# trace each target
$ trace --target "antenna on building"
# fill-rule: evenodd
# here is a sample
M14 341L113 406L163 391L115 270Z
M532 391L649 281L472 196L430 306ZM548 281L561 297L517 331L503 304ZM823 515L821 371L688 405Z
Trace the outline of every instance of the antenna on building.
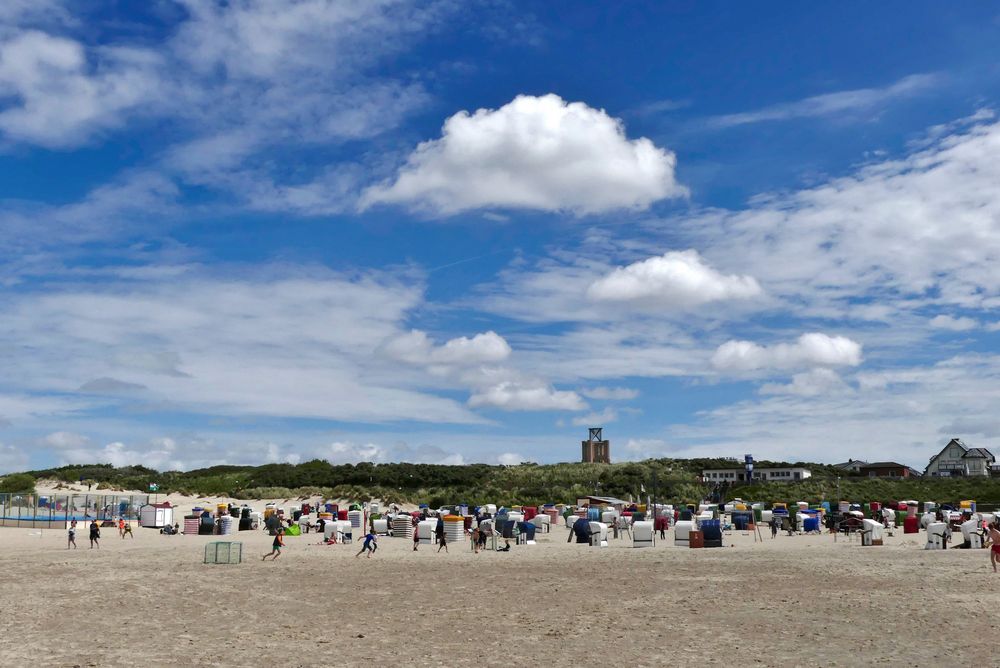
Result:
M603 440L602 433L603 429L600 427L589 427L589 441L594 442L599 442Z

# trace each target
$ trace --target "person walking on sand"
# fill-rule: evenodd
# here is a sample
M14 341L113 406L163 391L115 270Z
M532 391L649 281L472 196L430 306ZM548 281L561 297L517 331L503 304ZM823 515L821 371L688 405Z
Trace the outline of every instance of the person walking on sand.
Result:
M123 540L127 534L130 538L134 539L134 535L131 526L129 522L125 522L122 531L122 538Z
M413 535L413 551L418 551L419 539L419 524L413 527L414 530Z
M478 555L479 551L480 529L477 527L472 531L471 538L473 544L474 552Z
M89 531L90 549L94 549L95 545L99 548L100 528L95 518L91 523L89 527Z
M272 561L276 560L280 555L282 547L284 547L283 539L284 529L278 528L276 532L272 545L272 551L269 553L262 556L262 561L267 559L270 555L272 557Z
M997 572L997 563L1000 558L1000 521L994 521L989 528L989 537L991 542L990 553L991 564L995 573Z
M447 554L448 551L446 537L442 530L438 537L439 546L437 551L439 554L442 548L443 548Z
M363 545L360 551L356 554L356 558L367 551L366 558L370 558L377 548L377 537L373 532L369 531L365 536Z
M67 549L76 549L77 547L75 540L77 521L72 519L70 526L68 530L68 542Z

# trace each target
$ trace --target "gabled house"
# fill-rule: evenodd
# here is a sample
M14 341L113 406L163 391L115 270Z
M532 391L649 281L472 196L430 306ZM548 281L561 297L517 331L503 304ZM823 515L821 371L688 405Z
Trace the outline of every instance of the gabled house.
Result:
M959 438L953 438L948 443L939 453L931 457L924 475L942 477L967 476L989 476L995 461L994 455L988 450L984 448L968 448Z
M832 465L835 467L846 471L859 472L861 467L869 463L867 461L850 459L847 462L839 463Z

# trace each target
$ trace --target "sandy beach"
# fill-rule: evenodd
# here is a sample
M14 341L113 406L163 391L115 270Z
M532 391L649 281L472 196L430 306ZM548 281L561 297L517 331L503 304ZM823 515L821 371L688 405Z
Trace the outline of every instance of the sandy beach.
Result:
M756 544L752 535L734 532L723 549L674 548L672 534L654 548L633 549L629 540L611 541L608 549L566 544L567 530L559 525L532 545L515 547L508 553L472 553L468 544L452 544L447 555L425 545L414 554L410 540L382 537L374 559L354 558L360 544L322 546L316 533L286 538L287 549L276 562L260 562L272 539L263 532L240 532L245 562L238 565L203 565L202 555L209 536L164 536L151 529L137 529L135 539L121 540L114 529L104 529L101 549L88 550L86 532L81 530L77 550L67 550L65 531L0 528L4 632L0 638L0 666L80 666L595 665L611 662L636 666L749 664L774 666L937 665L992 665L990 639L996 631L1000 576L992 574L987 550L923 551L923 534L887 537L884 547L866 547L827 535L766 537Z

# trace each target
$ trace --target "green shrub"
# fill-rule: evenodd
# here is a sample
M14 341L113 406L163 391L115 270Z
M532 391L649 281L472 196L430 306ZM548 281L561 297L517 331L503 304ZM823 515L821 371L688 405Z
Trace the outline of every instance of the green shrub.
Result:
M0 481L0 493L23 494L33 494L35 490L35 485L36 481L34 477L28 474L22 473L15 473L4 476Z

